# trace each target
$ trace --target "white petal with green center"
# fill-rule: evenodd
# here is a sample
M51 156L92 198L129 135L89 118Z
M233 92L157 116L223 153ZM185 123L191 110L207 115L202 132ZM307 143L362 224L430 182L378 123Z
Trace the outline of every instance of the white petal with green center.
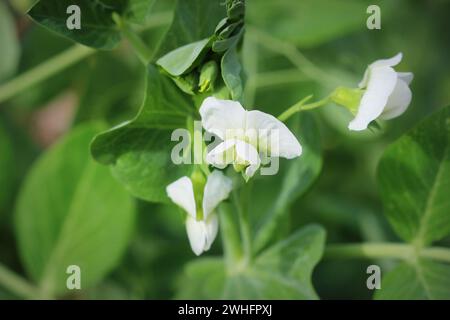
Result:
M240 165L245 167L244 176L247 179L252 177L258 169L260 165L261 161L260 160L259 155L255 147L250 144L243 141L237 140L235 146L236 155L235 160L235 164Z
M222 169L233 162L235 157L235 150L234 148L235 144L235 140L234 139L230 140L226 140L218 145L207 154L206 158L206 162L220 169Z

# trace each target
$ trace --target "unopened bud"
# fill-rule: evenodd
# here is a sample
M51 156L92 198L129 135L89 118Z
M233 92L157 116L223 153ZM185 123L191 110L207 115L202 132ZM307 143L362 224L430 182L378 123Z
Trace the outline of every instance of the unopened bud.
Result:
M200 71L199 86L199 92L202 93L210 90L212 87L217 77L218 71L218 67L216 62L214 61L210 61L205 64L202 67Z

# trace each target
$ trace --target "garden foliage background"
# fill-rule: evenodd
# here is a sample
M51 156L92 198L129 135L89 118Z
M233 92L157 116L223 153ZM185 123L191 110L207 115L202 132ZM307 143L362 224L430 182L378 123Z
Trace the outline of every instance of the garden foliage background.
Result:
M95 134L134 116L142 102L146 72L126 41L122 41L113 51L86 51L76 63L6 99L4 86L17 76L51 59L74 45L71 41L40 26L25 15L33 1L14 0L0 2L0 188L0 263L31 282L32 287L24 286L25 295L32 296L36 286L40 286L36 295L66 283L65 266L79 255L88 256L93 267L83 273L83 289L74 293L56 289L57 297L96 299L130 298L134 299L191 298L217 297L216 290L225 275L215 274L216 262L204 263L201 270L188 263L199 259L191 252L185 233L182 213L173 205L152 203L132 198L111 174L109 168L92 161L88 145ZM395 233L384 212L382 188L394 194L398 191L377 180L377 166L386 147L432 113L450 103L449 21L450 2L442 0L427 1L295 0L248 0L244 41L241 54L245 77L243 103L276 115L312 92L319 99L339 85L355 86L361 78L367 64L377 59L390 57L400 51L405 55L400 69L414 72L415 78L412 83L413 101L406 114L383 125L381 129L352 133L346 128L351 114L332 104L307 114L316 120L301 127L302 133L311 144L309 172L299 172L319 176L311 186L297 182L275 210L286 212L273 242L310 223L321 225L326 232L326 244L401 241L408 237L400 226ZM317 296L323 299L346 298L370 299L374 293L366 288L366 266L375 263L382 267L383 276L398 265L398 258L344 258L326 254L314 269L312 280ZM397 290L379 294L379 298L450 298L449 286L432 290L437 281L443 286L450 281L450 266L441 264L432 268L431 294L422 290L425 282L412 276L394 286ZM156 0L144 23L138 26L139 34L155 53L172 20L175 0ZM273 194L290 183L281 176L271 179L261 179L260 186L252 190L254 211L259 212L274 203ZM374 3L381 7L382 30L366 29L367 6ZM0 299L23 298L19 293L10 291L0 281ZM450 246L447 229L432 239L438 247ZM220 241L216 241L208 256L220 255L222 251ZM448 150L448 133L434 148ZM249 297L235 288L228 297ZM397 273L415 273L406 266L401 266ZM205 279L209 287L196 287ZM429 124L445 131L447 127ZM205 275L210 267L214 276ZM271 297L284 296L273 291ZM6 275L2 270L0 280Z

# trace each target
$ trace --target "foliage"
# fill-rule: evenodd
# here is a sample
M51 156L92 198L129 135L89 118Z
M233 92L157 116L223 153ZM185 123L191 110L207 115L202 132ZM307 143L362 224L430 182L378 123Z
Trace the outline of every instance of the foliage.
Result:
M449 81L448 43L436 36L449 27L447 2L377 1L382 11L382 31L366 29L368 0L247 0L51 0L23 1L19 4L14 1L0 2L0 275L0 298L191 299L450 299L450 206L448 196L450 181L450 108ZM247 182L230 166L222 172L233 180L233 193L216 208L220 223L219 235L209 252L195 258L190 250L185 228L186 213L169 200L165 187L183 176L208 175L214 167L196 164L175 164L171 159L172 148L181 141L171 137L174 130L183 128L194 134L193 122L201 120L199 107L208 96L238 101L248 110L254 109L278 117L292 105L296 114L284 122L303 146L300 158L281 159L276 176L256 175ZM355 133L346 128L353 114L330 102L330 92L337 87L356 87L369 63L402 52L404 59L398 70L413 70L412 103L405 114L393 120L373 122L367 131ZM381 289L373 291L366 288L366 268L373 263L381 267ZM82 11L82 30L66 29L67 6L77 4ZM67 266L81 266L81 291L66 288ZM27 284L18 288L4 283L3 264ZM80 57L76 52L84 46L95 49ZM357 91L352 106L358 107L362 90ZM190 139L188 153L196 147Z

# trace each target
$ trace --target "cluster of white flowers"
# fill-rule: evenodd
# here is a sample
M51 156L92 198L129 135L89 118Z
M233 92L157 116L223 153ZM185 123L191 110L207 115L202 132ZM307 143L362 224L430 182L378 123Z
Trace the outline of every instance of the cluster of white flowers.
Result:
M286 125L271 115L257 110L246 111L239 102L208 97L203 102L199 110L203 128L208 132L218 137L221 141L218 145L208 152L206 159L207 163L221 170L231 164L237 172L241 172L246 181L253 176L267 157L281 157L289 159L301 156L302 147L293 133L288 129ZM167 186L167 194L172 201L187 212L186 229L193 252L198 256L209 249L217 234L219 221L215 210L221 201L227 199L232 189L231 179L225 176L221 171L215 170L206 177L206 182L201 179L194 179L185 176ZM408 86L413 78L413 73L398 73L393 68L403 59L400 53L391 59L379 60L369 65L359 86L363 91L355 117L348 126L350 130L365 130L374 119L391 119L404 113L411 101L412 94Z
M204 101L200 109L203 128L223 141L207 154L206 159L209 164L222 170L231 163L237 171L241 172L246 180L252 177L261 165L261 156L282 157L290 159L300 156L302 149L296 137L283 123L271 115L258 111L246 111L239 102L208 97ZM172 201L187 212L186 229L193 252L198 255L209 249L217 234L218 226L218 217L214 210L220 202L227 198L232 188L231 179L225 176L221 171L214 170L207 178L204 188L202 183L185 176L170 184L167 188L167 194ZM194 189L201 190L195 195ZM199 185L195 189L194 184Z

